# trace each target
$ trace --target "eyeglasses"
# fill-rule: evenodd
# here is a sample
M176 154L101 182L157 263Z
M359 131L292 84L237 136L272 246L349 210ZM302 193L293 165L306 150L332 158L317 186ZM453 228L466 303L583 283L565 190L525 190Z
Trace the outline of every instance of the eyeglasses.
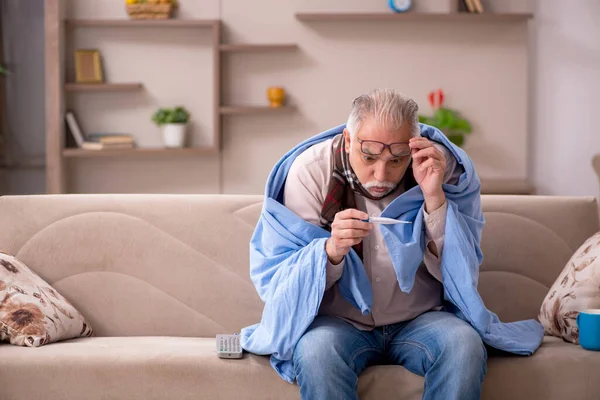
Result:
M357 138L356 139L361 146L361 150L364 154L373 155L378 155L382 154L385 149L388 148L391 154L396 157L406 157L411 155L411 149L408 142L397 142L389 144L389 145L381 142L369 140L361 140Z

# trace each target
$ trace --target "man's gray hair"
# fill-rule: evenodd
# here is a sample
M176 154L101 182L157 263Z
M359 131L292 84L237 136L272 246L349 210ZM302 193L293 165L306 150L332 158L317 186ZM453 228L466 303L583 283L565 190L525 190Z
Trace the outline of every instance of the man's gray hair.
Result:
M415 101L399 93L393 89L375 89L358 97L353 101L352 108L346 126L352 136L355 137L361 126L363 121L368 117L373 117L378 124L388 130L397 131L406 123L410 124L413 138L420 136L420 129L418 123L418 106Z

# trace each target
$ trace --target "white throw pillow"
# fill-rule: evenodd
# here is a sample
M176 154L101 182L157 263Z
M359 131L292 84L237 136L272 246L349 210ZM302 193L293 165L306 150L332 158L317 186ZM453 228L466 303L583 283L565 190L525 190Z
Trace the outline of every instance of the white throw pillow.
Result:
M12 256L0 252L0 340L9 342L14 345L36 347L53 342L85 336L92 336L93 332L91 327L80 312L59 293L24 264Z
M577 314L586 309L600 309L600 231L586 240L573 255L551 288L542 304L538 319L544 327L546 334L563 338L566 341L577 344L579 340L579 334L576 322Z

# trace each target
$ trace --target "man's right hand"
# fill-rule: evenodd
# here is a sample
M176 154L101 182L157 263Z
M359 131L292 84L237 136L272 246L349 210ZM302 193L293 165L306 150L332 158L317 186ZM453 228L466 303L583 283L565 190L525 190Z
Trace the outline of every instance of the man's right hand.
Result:
M368 214L356 209L347 209L337 213L331 227L331 236L326 242L325 248L329 261L334 265L339 264L352 247L362 241L362 239L368 235L373 227L373 224L361 221L368 219Z

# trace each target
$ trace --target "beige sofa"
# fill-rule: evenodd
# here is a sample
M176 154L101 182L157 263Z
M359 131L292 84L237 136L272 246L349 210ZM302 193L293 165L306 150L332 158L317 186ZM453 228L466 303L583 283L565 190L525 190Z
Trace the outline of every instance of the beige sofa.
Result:
M262 206L260 196L147 195L66 195L60 196L0 197L0 250L16 255L73 302L91 322L98 337L79 339L33 348L22 348L6 344L0 345L0 400L116 399L299 399L298 387L282 381L270 367L268 358L246 354L242 360L223 360L215 357L215 334L233 332L260 320L262 305L248 276L248 243ZM574 250L599 227L595 199L530 196L484 196L483 205L487 222L482 241L485 260L480 273L480 291L488 307L506 321L535 317L546 293ZM483 399L598 399L600 395L600 353L590 352L555 338L547 338L532 358L491 354ZM423 379L398 366L371 366L358 380L361 399L421 399Z

